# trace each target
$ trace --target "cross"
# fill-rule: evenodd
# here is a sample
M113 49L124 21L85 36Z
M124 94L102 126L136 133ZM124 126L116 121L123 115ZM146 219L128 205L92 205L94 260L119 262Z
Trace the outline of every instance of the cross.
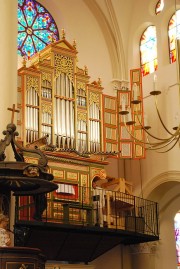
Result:
M15 105L14 103L12 108L8 108L8 110L12 111L11 122L12 124L14 120L14 114L15 112L19 113L19 110L15 109Z

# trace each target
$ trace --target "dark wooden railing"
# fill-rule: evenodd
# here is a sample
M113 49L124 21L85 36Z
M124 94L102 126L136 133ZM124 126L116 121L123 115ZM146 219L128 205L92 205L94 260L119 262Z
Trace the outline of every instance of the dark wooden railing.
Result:
M93 190L89 188L79 187L78 190L78 196L71 193L66 190L66 193L61 192L57 198L52 200L50 194L47 195L47 209L45 209L42 215L42 220L35 220L47 223L56 223L70 225L96 226L102 229L108 229L121 230L155 236L159 236L158 223L158 207L157 203L152 201L143 199L129 194L101 189ZM34 213L34 199L31 197L18 197L16 203L16 222L20 223L22 221L34 221L33 217ZM40 203L43 200L39 199Z

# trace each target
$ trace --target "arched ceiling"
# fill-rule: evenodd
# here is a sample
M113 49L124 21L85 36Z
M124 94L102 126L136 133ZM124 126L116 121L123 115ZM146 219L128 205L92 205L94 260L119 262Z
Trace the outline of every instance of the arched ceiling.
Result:
M60 31L62 27L67 31L67 35L76 39L80 56L79 60L82 62L81 57L82 54L83 59L85 54L82 49L85 49L87 54L91 54L91 59L94 53L94 62L92 65L96 64L100 76L103 80L109 79L109 84L112 79L127 80L128 78L128 70L127 61L129 32L131 24L131 16L133 11L134 1L130 0L126 1L120 0L69 0L66 1L62 0L39 0L38 2L47 8L54 18L58 26ZM106 64L100 72L101 65L97 66L97 62L102 61L95 53L95 44L96 42L97 51L102 52L101 58L105 59ZM89 40L88 32L90 35L94 34ZM106 87L110 86L105 80ZM90 77L92 68L90 63L90 75ZM109 73L109 77L105 74L105 73ZM91 28L94 23L94 29ZM82 16L84 12L85 17Z
M115 1L109 0L104 1L105 4L103 9L103 5L99 5L96 1L92 0L83 0L91 11L92 13L95 17L100 27L106 41L111 60L112 67L113 73L114 78L126 78L125 60L124 56L124 52L120 30L118 23L118 22L115 11L116 10L114 5Z

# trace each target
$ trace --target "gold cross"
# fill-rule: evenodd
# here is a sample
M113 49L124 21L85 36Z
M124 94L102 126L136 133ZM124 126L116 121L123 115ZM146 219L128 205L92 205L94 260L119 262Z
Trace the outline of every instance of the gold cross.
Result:
M19 113L19 110L15 109L15 105L14 103L12 108L8 108L8 110L12 111L11 122L12 124L14 120L14 114L15 112Z

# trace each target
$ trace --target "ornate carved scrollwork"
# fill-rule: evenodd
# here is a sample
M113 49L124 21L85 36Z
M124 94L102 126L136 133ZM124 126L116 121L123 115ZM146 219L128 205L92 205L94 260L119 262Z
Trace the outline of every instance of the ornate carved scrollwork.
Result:
M27 86L27 90L33 87L36 92L39 93L39 82L38 78L30 76L27 76L27 81L26 82Z
M99 94L91 92L90 93L89 102L90 106L93 102L96 103L96 104L99 108L100 105L99 100Z
M55 54L54 59L55 73L55 77L57 77L62 73L68 74L67 75L71 81L72 83L73 81L73 60L69 57L58 54Z

